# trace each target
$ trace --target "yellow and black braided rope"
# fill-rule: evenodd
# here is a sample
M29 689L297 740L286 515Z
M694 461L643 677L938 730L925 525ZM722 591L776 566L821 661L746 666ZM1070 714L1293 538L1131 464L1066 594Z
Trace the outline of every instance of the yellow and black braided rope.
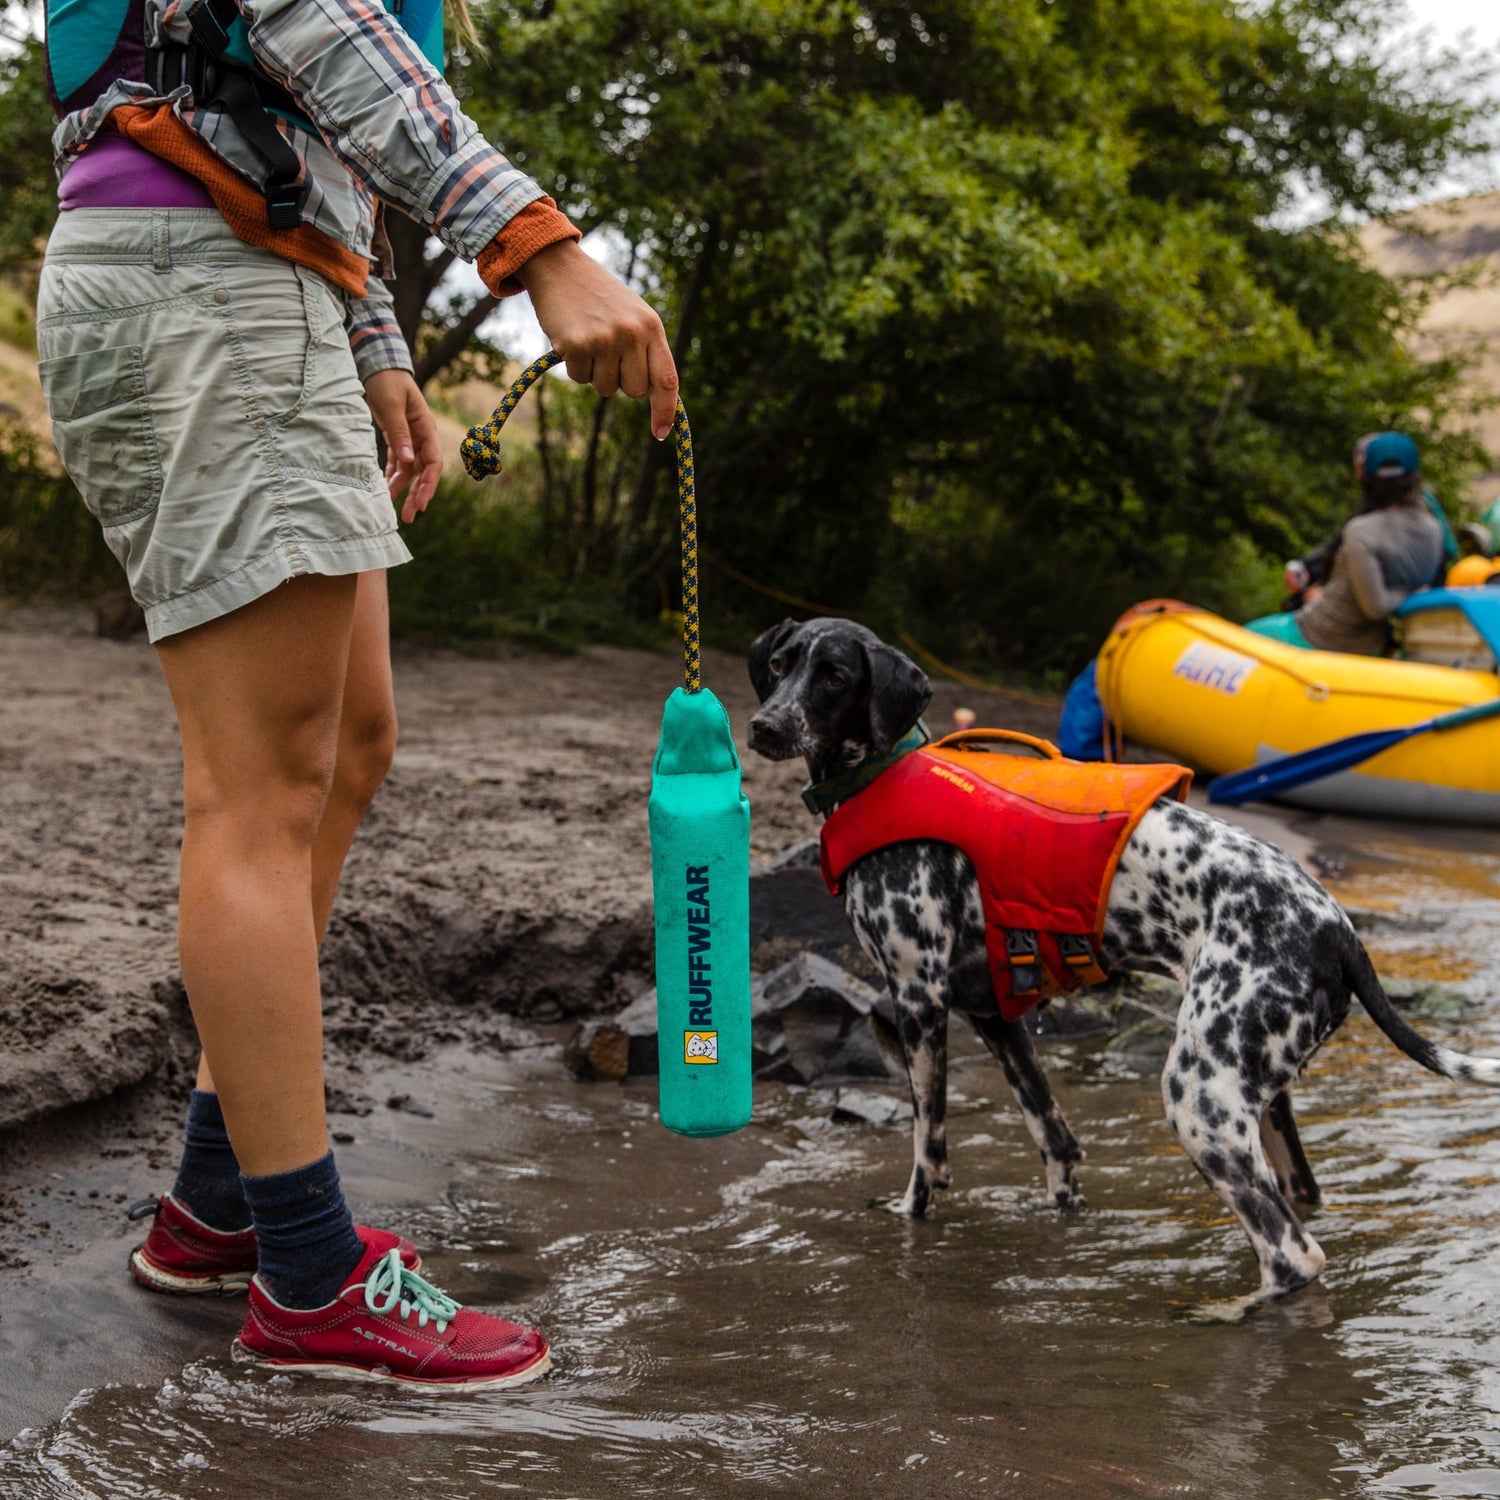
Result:
M471 479L480 480L499 473L503 466L500 449L501 430L523 395L543 374L561 361L562 357L556 351L550 350L525 368L513 383L488 421L470 428L460 447L460 457Z
M689 694L701 691L700 634L698 588L698 547L695 482L691 435L687 414L679 397L676 404L672 435L676 459L678 500L680 517L685 688Z
M688 693L701 691L700 634L698 594L698 549L695 484L691 434L687 416L679 396L672 431L676 464L681 536L681 552L684 654L684 685ZM549 351L522 370L488 421L471 428L460 446L460 456L468 474L477 481L501 472L500 433L522 396L538 378L562 360L557 351Z

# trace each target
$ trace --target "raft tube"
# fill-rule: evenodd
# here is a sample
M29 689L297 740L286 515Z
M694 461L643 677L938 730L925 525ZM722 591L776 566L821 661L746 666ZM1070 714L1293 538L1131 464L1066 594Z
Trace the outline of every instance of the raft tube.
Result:
M1213 614L1169 599L1137 605L1118 621L1098 658L1097 685L1111 730L1216 775L1236 771L1361 733L1399 728L1500 696L1500 678L1493 672L1289 647L1249 632ZM1419 734L1344 772L1289 790L1277 800L1330 812L1500 826L1500 720L1490 719L1449 731Z

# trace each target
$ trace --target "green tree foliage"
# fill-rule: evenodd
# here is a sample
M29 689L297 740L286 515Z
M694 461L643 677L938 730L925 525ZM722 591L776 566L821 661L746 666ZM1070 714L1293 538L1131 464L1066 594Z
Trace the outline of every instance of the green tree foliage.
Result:
M55 118L48 96L41 40L30 25L27 7L12 0L0 0L0 269L33 271L40 258L40 249L56 215L56 185L51 163L50 137Z
M1092 646L1114 612L1144 592L1227 590L1226 573L1265 579L1241 539L1279 556L1335 521L1348 506L1347 454L1354 435L1389 422L1417 431L1443 473L1470 455L1447 431L1457 395L1453 365L1416 362L1399 344L1414 306L1359 260L1348 217L1381 209L1483 146L1475 71L1451 57L1392 60L1385 40L1401 12L1373 0L1283 0L1253 9L1205 0L954 0L915 5L561 0L487 12L488 53L463 72L470 109L572 211L621 235L670 319L697 435L704 547L745 573L881 620L919 620L954 649L1003 648L1031 664L1072 660ZM640 482L619 511L619 554L648 565L671 556L672 494L643 459ZM1297 228L1290 215L1309 194L1322 204L1317 225ZM613 418L638 436L639 412Z

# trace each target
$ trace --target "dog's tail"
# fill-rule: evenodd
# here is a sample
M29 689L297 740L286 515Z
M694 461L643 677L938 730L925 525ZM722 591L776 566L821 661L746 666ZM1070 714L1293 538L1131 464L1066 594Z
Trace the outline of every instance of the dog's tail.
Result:
M1443 1077L1490 1087L1500 1087L1500 1059L1475 1057L1438 1046L1414 1030L1400 1014L1381 986L1371 961L1362 944L1355 937L1350 944L1346 976L1352 990L1376 1024L1397 1047L1424 1067Z

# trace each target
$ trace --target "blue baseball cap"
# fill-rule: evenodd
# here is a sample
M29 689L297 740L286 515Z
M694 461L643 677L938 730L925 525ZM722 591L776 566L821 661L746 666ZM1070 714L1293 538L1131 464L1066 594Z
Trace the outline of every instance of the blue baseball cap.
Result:
M1376 434L1365 447L1362 461L1363 473L1379 477L1392 477L1415 474L1420 468L1419 453L1415 442L1405 434L1387 431Z

